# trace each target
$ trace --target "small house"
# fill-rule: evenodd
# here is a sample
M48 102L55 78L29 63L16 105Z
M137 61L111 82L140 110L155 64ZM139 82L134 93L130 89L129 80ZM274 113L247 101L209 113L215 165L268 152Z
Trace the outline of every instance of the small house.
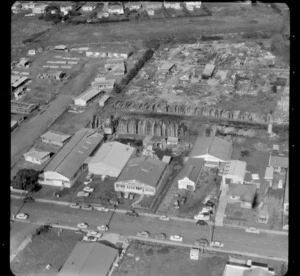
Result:
M264 179L269 182L269 185L271 188L272 184L274 177L274 168L272 167L266 167L266 169Z
M279 172L280 173L282 168L285 169L287 169L289 165L289 161L288 154L286 153L278 153L277 151L273 151L270 156L269 161L269 167L273 167L275 172Z
M178 10L181 10L182 9L181 4L180 2L164 2L163 4L165 8L170 8Z
M32 163L39 164L39 165L50 159L50 152L47 152L37 151L33 149L28 152L24 154L24 156L25 160Z
M36 55L36 50L34 49L32 49L28 51L28 55L32 56L35 55Z
M142 2L143 8L148 11L149 10L154 10L161 9L163 7L163 3L161 2Z
M162 161L163 162L164 162L168 164L169 164L171 160L171 156L165 156L167 155L163 156Z
M192 11L195 9L193 8L201 8L201 1L197 1L195 2L184 2L187 9L187 10Z
M136 10L136 11L140 10L142 6L140 2L127 2L129 3L124 3L124 7L127 8L132 11L132 10Z
M73 9L71 4L63 4L63 2L60 6L60 11L65 14L69 12L69 11L73 11L71 10Z
M200 250L197 248L191 248L190 251L190 259L193 260L199 260L199 258Z
M21 99L24 95L25 97L26 92L26 88L24 87L20 87L14 92L14 96L16 100Z
M45 143L61 147L68 141L71 136L71 135L60 133L55 131L49 130L49 131L40 136L42 140L43 143Z

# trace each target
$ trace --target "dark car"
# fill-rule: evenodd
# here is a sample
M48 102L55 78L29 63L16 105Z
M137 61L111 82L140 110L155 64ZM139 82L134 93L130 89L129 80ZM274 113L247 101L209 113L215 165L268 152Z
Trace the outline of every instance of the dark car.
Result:
M208 223L204 221L200 220L198 220L196 224L196 225L203 226L208 226Z
M130 216L139 217L139 215L136 211L132 210L127 212L126 211L125 215Z
M23 200L24 203L28 203L27 202L31 203L35 201L36 200L32 197L25 197Z

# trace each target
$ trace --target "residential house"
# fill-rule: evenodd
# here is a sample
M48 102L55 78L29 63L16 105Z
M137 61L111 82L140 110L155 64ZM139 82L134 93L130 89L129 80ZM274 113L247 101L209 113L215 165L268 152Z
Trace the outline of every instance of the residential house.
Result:
M179 2L164 2L163 4L165 8L170 8L178 10L181 10L182 8L181 3Z
M34 149L31 149L30 151L24 154L23 155L26 161L37 164L39 164L39 165L50 159L50 152L46 152L38 151Z
M112 14L124 14L124 10L122 5L118 4L113 4L115 5L109 5L108 10L109 13Z
M167 145L177 145L178 143L178 137L168 137L167 140Z
M141 2L127 2L129 3L124 3L125 10L127 8L130 10L135 10L137 11L141 9L142 7L142 6Z
M107 142L109 143L104 143L88 163L88 168L89 172L98 175L102 175L114 177L118 177L131 157L136 153L136 149L128 145L123 144L118 142Z
M36 55L37 51L35 49L31 49L27 52L29 53L27 54L31 56Z
M194 2L184 2L185 6L186 6L187 10L192 11L195 9L193 8L201 8L201 1L198 1Z
M250 185L244 184L246 185L234 184L230 184L229 187L227 194L229 197L228 199L228 203L239 202L241 203L241 208L253 209L252 208L253 204L256 194L256 186L254 185Z
M233 145L231 141L228 141L215 136L210 136L212 137L200 137L197 139L193 149L189 156L192 158L203 158L205 161L205 166L208 167L218 167L221 163L225 163L228 160L230 160L233 148Z
M47 4L39 4L41 5L37 5L33 8L32 9L32 13L35 14L44 14L46 9L48 6Z
M251 260L246 261L233 258L230 257L226 264L223 276L275 276L274 270L273 268L269 268L267 264L260 263L251 261Z
M86 4L81 7L82 11L86 12L90 12L94 10L97 6L97 5L96 3L88 2Z
M150 195L155 195L157 190L160 185L164 172L167 166L167 164L155 158L148 156L143 156L134 158L129 161L118 178L114 185L116 191L120 191L126 193L132 193Z
M169 74L170 73L176 68L176 64L174 63L168 62L164 62L158 69L161 73L165 74Z
M245 176L246 170L246 162L238 160L228 160L230 161L226 161L224 168L221 174L222 176L222 186L224 187L228 187L228 185L232 183L235 184L243 184Z
M97 13L97 18L101 19L102 18L108 18L109 17L109 13L105 11L101 11Z
M48 131L42 135L40 137L43 143L44 143L61 147L68 141L71 136L72 135L65 134L55 131L50 130Z
M27 83L30 82L30 78L24 76L18 75L11 75L11 84L12 90L14 90Z
M269 166L274 168L274 171L280 173L282 168L285 169L287 169L289 165L289 161L288 154L287 152L283 152L273 151L270 156L269 161Z
M61 3L60 6L60 10L65 16L68 12L72 11L73 8L71 2L70 4L66 3L67 4Z
M142 2L143 8L146 10L155 10L159 9L163 7L163 2Z
M204 161L201 159L192 159L190 158L185 165L180 174L180 176L178 180L178 188L186 190L195 191L197 182L198 182L200 177L203 166Z

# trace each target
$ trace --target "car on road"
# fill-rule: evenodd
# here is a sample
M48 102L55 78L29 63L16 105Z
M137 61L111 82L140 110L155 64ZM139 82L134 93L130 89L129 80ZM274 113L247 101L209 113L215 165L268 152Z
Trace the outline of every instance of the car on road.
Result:
M88 211L93 210L93 206L85 204L83 204L82 206L81 204L81 209L84 210L90 210Z
M127 212L126 211L125 215L130 216L139 217L139 215L136 211L132 210Z
M85 181L84 180L84 185L88 185L89 184L93 181L91 177L90 179L89 179Z
M165 240L166 238L166 234L162 233L155 235L155 239L160 240Z
M163 215L159 217L159 219L164 221L168 221L171 219L167 216Z
M88 224L86 223L82 223L84 222L77 224L77 227L83 229L84 229L88 228Z
M183 237L179 235L171 235L170 238L170 240L175 241L183 242L181 241L183 241Z
M77 197L88 197L89 195L89 193L87 192L81 191L77 193Z
M202 214L204 213L199 213L199 214L194 216L195 221L196 220L200 220L209 221L210 219L210 215L206 213Z
M70 208L79 209L82 207L77 203L73 203L69 205Z
M196 225L203 226L208 226L208 223L202 220L198 220L196 224Z
M24 203L30 203L35 202L35 199L32 197L25 197L23 200Z
M95 242L98 241L98 238L93 236L84 236L83 239L83 241L91 242Z
M97 226L97 230L105 232L107 232L109 228L107 225L100 225L102 226Z
M216 247L223 248L224 244L219 241L215 241L211 242L210 246L211 244L211 247Z
M207 239L201 238L203 239L199 239L195 240L194 244L198 246L208 246L209 243Z
M16 215L16 217L17 219L26 220L28 219L29 215L24 213L20 213Z
M99 207L94 207L94 209L100 212L107 212L105 213L109 212L109 209L105 207L101 206Z
M246 230L244 230L248 233L251 233L260 234L260 230L255 228L256 227L249 227L251 228L246 228Z
M86 187L82 190L89 193L90 193L94 191L94 188L90 187Z
M150 233L146 231L141 231L137 233L138 238L139 237L148 238L150 237Z

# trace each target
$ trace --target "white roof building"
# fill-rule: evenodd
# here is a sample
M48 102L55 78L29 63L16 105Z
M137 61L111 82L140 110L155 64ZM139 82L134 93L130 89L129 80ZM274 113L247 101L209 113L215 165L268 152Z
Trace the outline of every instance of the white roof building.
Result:
M100 93L104 93L103 91L97 88L93 88L93 87L87 90L74 99L74 104L80 106L85 106L89 103L96 98L102 94Z
M128 145L123 144L118 142L107 142L109 143L104 143L94 156L90 161L88 165L89 172L98 175L107 175L113 177L118 177L127 163L130 158L136 151L136 149Z
M42 142L55 145L62 147L67 140L71 137L71 135L60 133L55 131L49 130L49 131L40 136L42 140Z
M23 155L26 161L37 164L39 164L39 165L43 163L49 159L50 159L50 152L40 152L33 149Z
M230 160L226 162L224 168L222 175L222 184L224 187L227 186L232 183L235 184L243 184L245 176L246 170L246 162L238 160Z

